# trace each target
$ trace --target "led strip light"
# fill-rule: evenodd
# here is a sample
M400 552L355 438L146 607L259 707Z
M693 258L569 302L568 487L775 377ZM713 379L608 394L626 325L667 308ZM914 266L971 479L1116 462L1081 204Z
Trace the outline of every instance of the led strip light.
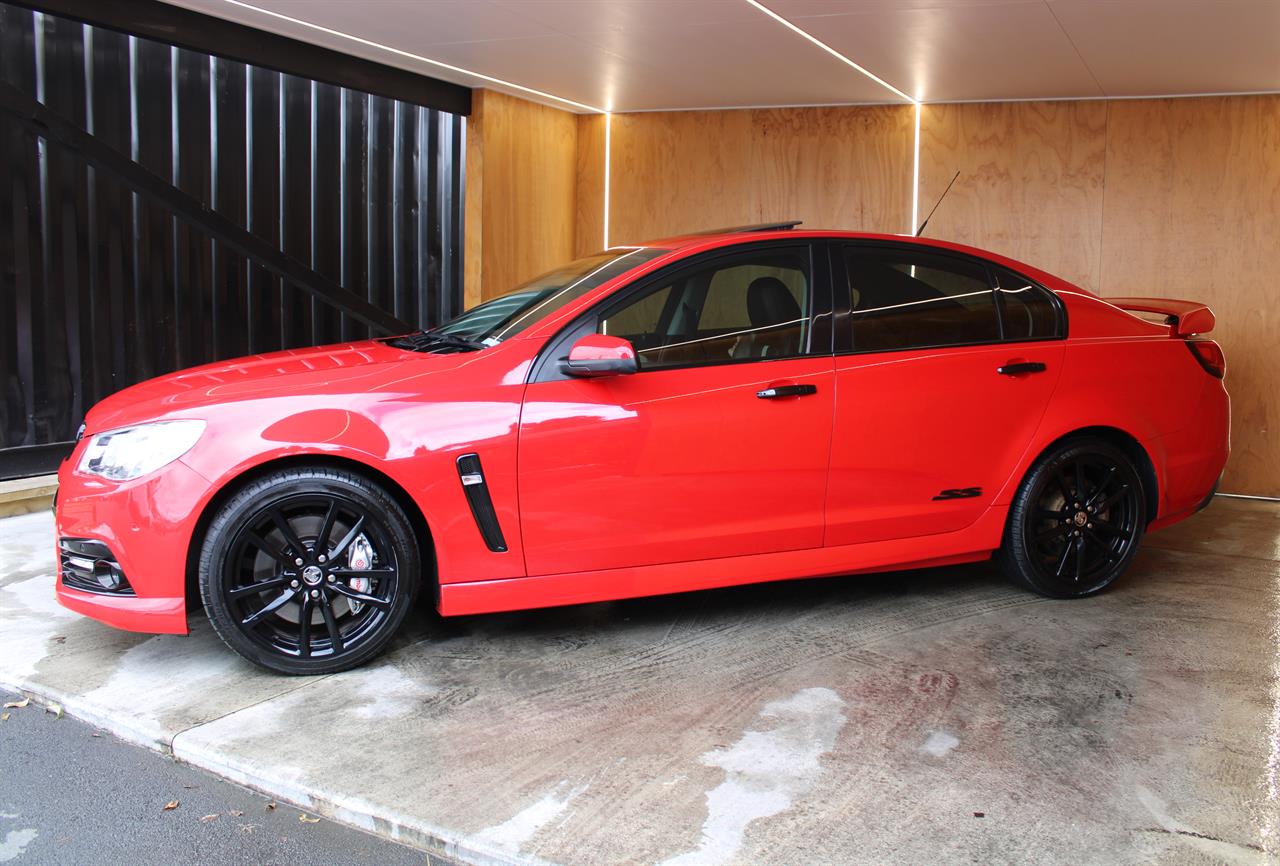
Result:
M757 0L744 0L749 4L834 57L895 94L907 102L914 103L918 101L874 74L851 59L767 7Z
M610 197L611 175L611 135L612 113L605 113L605 135L603 181L603 248L607 250L610 246Z
M329 35L344 39L410 59L507 87L542 98L565 104L590 113L605 114L604 109L559 96L550 93L433 59L361 37L238 0L222 0L226 3Z
M911 220L906 233L913 235L916 231L919 217L920 155L921 101L900 90L816 37L767 7L757 0L744 0L747 3L832 56L893 93L914 106L913 166L912 171Z
M605 115L604 187L603 194L603 246L609 249L610 237L611 132L612 115L609 110L491 76L298 18L240 0L222 0L230 5L406 58L569 106L590 113ZM890 91L914 107L913 175L910 234L915 232L918 218L920 149L921 102L895 87L845 55L756 0L744 1L838 60Z

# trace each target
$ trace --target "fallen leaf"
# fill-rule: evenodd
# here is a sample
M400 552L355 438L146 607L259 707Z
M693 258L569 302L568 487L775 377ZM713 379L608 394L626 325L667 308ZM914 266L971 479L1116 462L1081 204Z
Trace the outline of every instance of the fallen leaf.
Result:
M24 698L20 701L8 702L3 705L3 709L18 709L27 707L30 703L30 697Z
M163 807L163 811L170 811L176 809L180 804L179 800L172 800Z
M272 801L265 804L265 809L269 811L275 810L277 806L276 802Z
M211 814L200 817L199 820L202 823L208 823L217 819L220 815L216 814Z
M11 714L9 712L5 712L2 714L0 714L0 722L7 721L9 720Z
M230 810L228 814L233 817L239 817L243 816L244 812L240 810Z
M64 712L62 705L56 703L52 703L46 706L46 712L55 714L55 719L62 719Z
M312 824L319 823L321 818L308 816L304 813L299 815L299 821L303 823Z

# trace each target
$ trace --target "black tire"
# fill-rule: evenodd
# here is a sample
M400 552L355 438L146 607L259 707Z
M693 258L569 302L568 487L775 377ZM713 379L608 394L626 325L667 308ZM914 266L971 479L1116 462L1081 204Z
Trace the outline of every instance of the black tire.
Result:
M1099 592L1116 580L1127 568L1137 551L1147 523L1146 497L1141 478L1131 459L1121 449L1097 437L1081 437L1062 443L1037 461L1021 484L1011 506L1003 542L997 558L1004 572L1013 580L1042 595L1053 598L1079 598Z
M394 498L373 482L353 472L327 467L296 467L273 472L246 485L220 506L204 537L199 563L199 586L204 605L216 632L232 650L261 667L289 675L334 673L364 664L382 652L397 632L414 601L421 575L420 553L410 521Z

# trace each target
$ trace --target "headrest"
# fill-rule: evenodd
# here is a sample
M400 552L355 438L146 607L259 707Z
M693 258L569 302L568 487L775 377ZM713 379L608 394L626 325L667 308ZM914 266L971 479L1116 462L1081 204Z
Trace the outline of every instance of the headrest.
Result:
M790 291L782 281L775 277L758 277L749 284L747 292L748 314L753 327L764 327L786 323L800 319L802 315L801 308Z

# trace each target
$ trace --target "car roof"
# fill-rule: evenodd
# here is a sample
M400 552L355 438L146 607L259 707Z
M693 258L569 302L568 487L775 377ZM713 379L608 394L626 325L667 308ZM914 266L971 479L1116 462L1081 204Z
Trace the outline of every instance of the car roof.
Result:
M866 240L905 244L959 253L979 258L991 263L1007 267L1039 282L1056 291L1072 291L1087 295L1094 295L1090 291L1031 265L988 250L945 240L911 235L824 229L802 229L800 221L791 220L778 222L718 229L684 234L627 245L638 248L661 249L689 253L704 249L769 240L802 240L823 239Z

